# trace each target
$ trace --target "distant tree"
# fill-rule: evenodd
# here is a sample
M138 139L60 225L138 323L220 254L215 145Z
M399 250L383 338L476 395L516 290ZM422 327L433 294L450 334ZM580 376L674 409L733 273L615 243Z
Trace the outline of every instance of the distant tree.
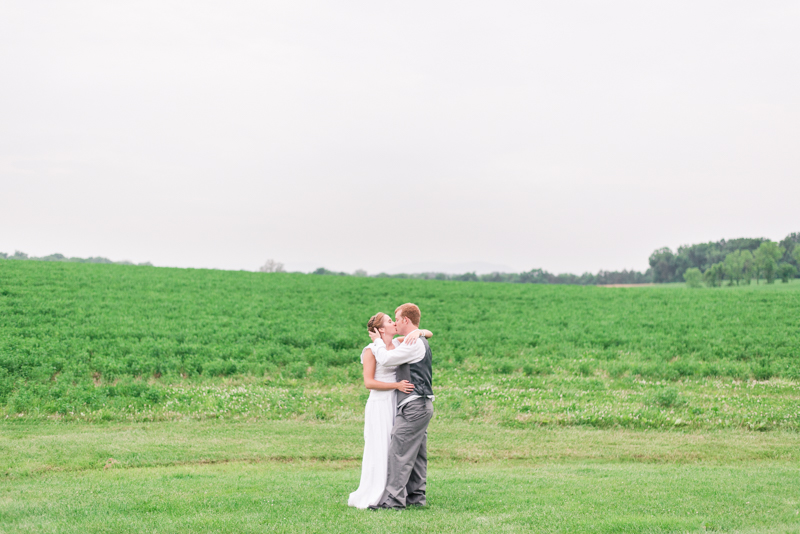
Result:
M697 288L701 287L701 283L703 279L703 275L698 268L693 267L688 269L684 272L683 277L686 283L687 287L693 288Z
M361 269L357 269L353 274L357 277L366 277L368 274L365 270Z
M94 263L113 264L114 262L107 258L103 257L90 257L85 259L75 258L71 258L67 261L76 261L86 263Z
M737 251L727 254L724 261L724 270L731 284L735 282L737 286L744 275L745 259L742 254L742 250L737 250ZM749 253L749 251L744 251L745 252Z
M649 263L653 271L653 280L657 283L664 283L676 281L677 260L671 249L664 247L653 252L649 258Z
M494 272L490 274L481 275L480 280L484 282L508 282L508 276L503 273Z
M753 257L755 261L753 261L754 268L753 271L755 275L756 283L757 284L761 283L761 279L765 278L769 284L769 278L771 275L774 279L775 273L775 261L771 258L766 258L762 256L758 256L754 254ZM769 275L766 271L770 271Z
M791 233L778 244L785 249L785 252L782 261L792 264L796 267L800 268L800 260L796 259L800 249L800 233Z
M653 281L652 274L652 269L648 269L645 273L631 270L615 271L600 271L595 275L588 273L584 273L581 277L580 283L586 285L594 284L599 285L622 284L639 284L650 283Z
M521 273L518 278L519 283L532 283L545 284L550 283L551 274L541 269L531 269L530 271Z
M679 247L675 260L676 266L676 274L681 275L684 270L690 267L696 267L705 272L711 265L724 261L725 254L722 249L726 243L724 240L720 242L701 243L693 245Z
M650 257L651 272L653 270L653 282L675 282L680 281L686 269L695 267L704 272L714 264L724 262L726 255L736 251L754 251L764 242L769 240L765 238L739 238L728 240L723 239L719 241L680 246L674 255L668 248L657 249Z
M781 279L783 283L788 283L790 279L794 278L797 273L797 269L793 265L783 262L778 265L778 275Z
M21 260L25 260L29 259L28 255L26 253L16 250L14 254L12 256L8 257L8 259Z
M264 265L259 268L259 272L274 273L284 272L284 264L276 261L272 259L268 259Z
M766 241L761 244L754 254L755 259L761 273L769 284L774 283L778 269L778 262L783 256L785 250L776 243L771 241Z
M59 253L55 253L57 254L51 254L51 255L38 258L39 260L44 261L68 261L68 258L67 258L63 255Z
M457 275L453 276L452 280L463 281L479 281L479 279L476 274L474 272L470 273L466 273L461 275Z
M758 248L762 242L767 241L767 238L735 238L737 239L726 240L722 240L717 243L722 253L726 254L738 250L749 250L751 253Z
M321 267L310 273L316 275L324 275L347 276L351 276L347 273L343 272L337 272L329 270L323 267ZM385 275L385 273L381 273L386 277L396 277L391 275ZM407 277L407 275L404 276Z
M703 278L706 284L710 287L717 287L721 286L724 279L725 272L724 268L724 264L720 262L712 265L703 273Z
M752 279L754 275L756 270L755 265L755 261L752 252L749 250L741 250L740 253L743 263L742 280L746 285L750 285Z
M771 258L767 257L762 259L761 268L762 273L767 283L770 284L774 283L777 274L778 266L777 262Z
M8 258L8 254L6 253L0 252L0 259L6 259Z
M553 283L562 284L579 284L579 277L576 275L568 273L561 273L556 276L556 281Z

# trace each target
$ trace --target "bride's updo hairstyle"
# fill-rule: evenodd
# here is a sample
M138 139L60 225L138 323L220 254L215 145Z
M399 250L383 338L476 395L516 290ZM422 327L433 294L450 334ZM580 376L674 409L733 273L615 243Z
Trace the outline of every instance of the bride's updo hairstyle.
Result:
M370 318L367 325L369 331L377 330L383 327L384 317L386 317L386 313L380 312Z

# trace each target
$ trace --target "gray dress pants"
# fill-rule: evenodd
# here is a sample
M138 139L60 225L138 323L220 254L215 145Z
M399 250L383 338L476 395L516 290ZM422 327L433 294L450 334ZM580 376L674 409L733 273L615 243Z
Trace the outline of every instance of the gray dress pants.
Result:
M377 507L404 508L408 505L426 505L425 495L427 472L427 427L433 415L433 405L430 399L423 397L413 400L398 408L395 424L392 430L388 462L387 485Z

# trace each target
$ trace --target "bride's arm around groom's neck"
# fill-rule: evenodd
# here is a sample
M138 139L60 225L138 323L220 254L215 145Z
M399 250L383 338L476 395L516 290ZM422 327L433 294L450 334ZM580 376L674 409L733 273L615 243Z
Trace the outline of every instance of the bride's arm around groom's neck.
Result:
M402 343L391 351L387 349L385 344L381 339L377 339L374 343L374 351L377 362L385 366L392 366L401 365L407 363L414 363L423 359L425 355L425 345L419 338L414 344L408 344Z

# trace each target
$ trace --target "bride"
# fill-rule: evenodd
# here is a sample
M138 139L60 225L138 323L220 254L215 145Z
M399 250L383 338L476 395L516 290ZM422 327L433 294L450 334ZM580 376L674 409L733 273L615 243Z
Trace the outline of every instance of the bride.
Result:
M396 410L396 402L395 389L409 394L415 386L407 381L396 382L395 366L384 366L377 363L374 354L374 345L370 344L362 351L361 360L363 367L364 386L371 391L365 408L364 443L361 478L359 488L349 496L348 505L361 509L377 505L387 484L388 454ZM430 339L432 332L425 330L418 330L404 337L392 339L397 332L395 324L389 315L380 312L369 319L368 329L379 333L388 350L392 350L405 341L413 344L421 333Z

